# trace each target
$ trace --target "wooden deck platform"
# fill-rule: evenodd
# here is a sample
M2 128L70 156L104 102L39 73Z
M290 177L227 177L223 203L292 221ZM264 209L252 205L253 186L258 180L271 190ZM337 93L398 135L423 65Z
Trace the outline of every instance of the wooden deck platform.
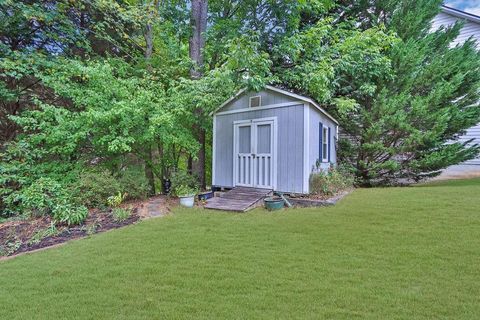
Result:
M205 208L210 209L230 211L241 212L245 212L253 208L261 201L267 196L272 193L272 189L264 189L244 187L236 187L231 190L225 193L221 196L212 198L207 201Z

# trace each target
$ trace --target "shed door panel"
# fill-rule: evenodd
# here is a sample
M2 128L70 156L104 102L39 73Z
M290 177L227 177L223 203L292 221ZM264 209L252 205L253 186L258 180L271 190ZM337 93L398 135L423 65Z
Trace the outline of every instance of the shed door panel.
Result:
M265 120L259 119L241 123L234 125L234 182L235 186L244 186L262 188L274 188L274 120Z

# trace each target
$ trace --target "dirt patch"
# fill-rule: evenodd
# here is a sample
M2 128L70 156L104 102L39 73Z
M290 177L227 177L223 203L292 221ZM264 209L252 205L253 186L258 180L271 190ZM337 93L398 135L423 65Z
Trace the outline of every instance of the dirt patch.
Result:
M111 209L107 210L92 209L83 223L77 226L55 225L49 216L34 218L23 220L8 221L0 224L0 257L11 256L52 246L100 232L118 228L135 223L140 219L163 216L169 213L174 206L178 205L178 199L161 195L144 200L128 201L120 207L131 209L132 213L130 217L122 221L117 221L114 217Z
M111 210L103 211L96 209L90 210L88 217L81 225L74 226L60 225L55 225L49 216L42 217L20 221L10 221L0 225L0 256L10 256L59 244L70 240L79 238L104 231L119 228L134 223L139 220L138 208L133 208L131 216L122 221L117 221L112 214Z

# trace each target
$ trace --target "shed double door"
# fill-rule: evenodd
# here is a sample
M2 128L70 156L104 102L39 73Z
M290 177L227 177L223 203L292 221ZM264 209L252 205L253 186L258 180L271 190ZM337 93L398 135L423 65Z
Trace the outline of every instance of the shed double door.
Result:
M275 180L274 162L275 132L275 119L258 119L256 120L239 121L234 124L234 185L239 186L273 189Z

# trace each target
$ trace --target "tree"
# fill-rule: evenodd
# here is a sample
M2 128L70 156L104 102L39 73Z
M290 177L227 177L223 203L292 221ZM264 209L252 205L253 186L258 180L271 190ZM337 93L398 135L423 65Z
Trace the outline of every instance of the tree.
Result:
M192 0L191 7L191 20L192 34L189 43L189 53L193 63L190 74L193 79L197 79L201 78L204 61L205 35L207 27L207 20L208 0ZM202 188L206 188L205 161L205 147L206 131L201 124L195 124L194 128L200 147L197 158L192 164L192 172L198 176ZM194 111L197 117L202 117L202 108L201 106Z
M450 45L458 34L460 25L430 33L430 21L439 11L440 1L391 1L380 1L346 2L327 13L308 19L303 26L303 31L285 40L276 49L275 63L277 67L275 72L283 85L302 91L318 100L327 109L338 117L345 138L340 141L340 160L353 166L359 184L368 185L397 183L401 181L416 181L439 174L441 169L474 157L479 149L456 141L463 131L480 121L480 109L478 105L478 97L480 81L480 63L479 54L470 41L454 48Z

